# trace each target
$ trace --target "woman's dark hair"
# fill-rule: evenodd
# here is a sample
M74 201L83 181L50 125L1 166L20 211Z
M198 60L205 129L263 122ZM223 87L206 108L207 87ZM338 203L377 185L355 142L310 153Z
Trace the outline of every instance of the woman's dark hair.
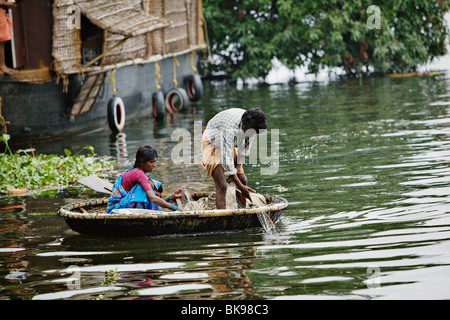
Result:
M149 145L144 145L140 147L139 147L136 154L134 168L139 168L146 162L154 159L158 157L157 151L152 147Z
M267 129L267 120L265 114L258 108L253 108L246 111L245 112L242 117L242 124L246 126L247 129L254 129L258 134L261 129Z

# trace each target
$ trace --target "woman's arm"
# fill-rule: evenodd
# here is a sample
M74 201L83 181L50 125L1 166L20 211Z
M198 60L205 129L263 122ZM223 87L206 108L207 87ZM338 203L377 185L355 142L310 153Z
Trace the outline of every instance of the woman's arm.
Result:
M169 198L168 200L166 196L166 200L170 201L174 200L178 198L180 198L184 195L184 191L181 187L180 189L178 189L172 194L167 197Z
M178 208L168 203L161 198L155 195L153 191L149 181L147 177L143 171L139 169L134 169L125 175L123 179L127 179L125 183L139 183L145 192L149 201L163 208L168 208L172 210L178 210Z
M158 197L150 190L145 192L149 200L150 201L155 204L161 207L170 209L174 211L178 210L178 207L170 204L161 198Z

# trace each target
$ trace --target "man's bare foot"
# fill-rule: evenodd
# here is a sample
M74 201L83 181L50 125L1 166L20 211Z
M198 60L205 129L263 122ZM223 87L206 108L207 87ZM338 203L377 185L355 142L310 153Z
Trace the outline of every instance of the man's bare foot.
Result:
M12 75L16 74L18 71L14 69L9 68L5 66L4 67L0 67L0 72L5 74Z

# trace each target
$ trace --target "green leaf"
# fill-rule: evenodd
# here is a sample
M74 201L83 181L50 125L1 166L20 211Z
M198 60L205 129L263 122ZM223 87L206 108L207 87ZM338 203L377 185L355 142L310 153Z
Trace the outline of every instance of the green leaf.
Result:
M3 134L2 137L2 141L6 143L10 140L10 135L8 134Z
M65 150L66 157L62 157L55 155L39 155L34 156L26 154L17 156L0 153L0 160L2 164L0 167L0 193L6 193L9 189L20 188L27 188L30 192L37 191L42 192L42 189L59 188L75 184L80 178L95 174L101 177L106 177L109 171L114 170L115 162L105 157L93 159L91 154L89 157L83 155L77 156L70 155L70 150ZM93 151L93 148L87 147L88 150ZM1 135L0 139L4 139Z

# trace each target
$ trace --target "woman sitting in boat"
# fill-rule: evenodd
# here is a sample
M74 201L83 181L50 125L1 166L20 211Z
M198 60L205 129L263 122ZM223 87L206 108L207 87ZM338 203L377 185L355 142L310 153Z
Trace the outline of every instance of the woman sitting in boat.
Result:
M128 170L117 178L113 186L111 195L108 200L107 209L107 213L113 213L111 210L125 208L139 208L153 210L161 210L161 207L170 209L174 211L178 210L178 206L168 203L183 196L183 189L176 190L174 194L168 196L164 199L160 198L162 190L161 182L153 179L148 179L145 173L151 173L156 166L156 162L158 157L156 150L152 147L148 145L143 145L137 151L135 161L134 168Z

